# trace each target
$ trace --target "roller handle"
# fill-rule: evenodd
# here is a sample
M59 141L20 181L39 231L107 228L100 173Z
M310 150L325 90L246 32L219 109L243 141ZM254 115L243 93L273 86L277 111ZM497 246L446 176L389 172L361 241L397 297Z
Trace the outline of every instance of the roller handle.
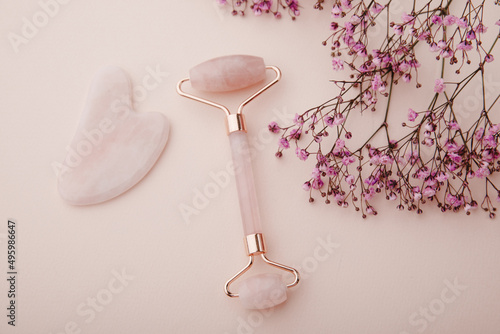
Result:
M229 134L230 145L234 167L236 184L237 188L242 221L243 225L243 229L245 236L260 233L262 232L261 222L256 193L253 173L251 163L251 155L246 133L242 131L236 131Z

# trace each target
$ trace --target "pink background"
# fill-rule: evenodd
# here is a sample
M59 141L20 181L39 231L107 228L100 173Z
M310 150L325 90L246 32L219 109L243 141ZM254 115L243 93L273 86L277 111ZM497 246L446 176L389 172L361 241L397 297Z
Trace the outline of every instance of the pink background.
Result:
M8 39L9 33L21 34L24 17L31 21L42 9L36 0L0 3L0 148L2 163L0 174L0 278L6 271L6 218L15 218L18 225L18 315L16 329L6 325L7 281L0 279L0 333L307 333L474 333L491 334L500 332L500 226L498 220L489 220L485 214L440 214L436 208L428 207L422 216L394 210L392 203L378 202L379 215L364 221L355 211L317 202L309 204L301 185L310 175L312 161L301 163L289 152L280 160L273 157L278 142L265 131L270 120L289 118L332 97L333 86L327 80L343 75L331 71L329 52L320 42L329 35L330 13L311 10L311 1L303 1L302 15L294 23L285 14L280 22L269 17L235 18L211 1L104 1L72 1L60 5L58 10L39 31L15 52ZM223 283L246 263L234 181L225 182L230 153L221 112L179 97L175 91L176 82L187 75L189 68L211 57L236 53L258 55L283 70L283 80L246 108L248 125L257 155L253 162L262 217L271 258L298 267L304 277L283 306L269 312L247 311L223 294ZM135 86L141 85L150 70L159 69L157 85L136 101L137 111L162 111L171 121L171 133L165 151L152 171L135 187L118 198L99 205L76 207L63 202L57 192L53 162L61 162L78 123L92 75L107 63L125 68ZM402 88L393 101L405 111L410 103L425 103L425 88L417 95ZM361 136L377 126L376 115L364 115L354 135ZM422 70L423 83L432 82L440 65L431 61ZM484 18L491 25L499 14L496 6ZM498 95L499 71L489 78ZM190 206L194 213L186 217L180 211ZM128 278L123 283L115 278L123 271ZM87 304L96 298L98 312ZM238 97L228 97L234 104Z

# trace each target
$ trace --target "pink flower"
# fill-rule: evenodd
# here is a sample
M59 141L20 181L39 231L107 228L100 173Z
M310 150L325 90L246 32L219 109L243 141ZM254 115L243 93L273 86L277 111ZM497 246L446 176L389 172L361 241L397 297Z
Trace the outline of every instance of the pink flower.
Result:
M477 129L474 135L475 139L479 141L480 140L483 138L484 134L484 129L483 127L479 127L481 128Z
M293 139L299 139L300 137L302 132L301 129L292 129L290 133L290 138Z
M257 6L257 3L262 11L267 11L271 9L272 4L272 0L259 0L261 1L255 3Z
M454 52L449 48L445 48L447 49L444 49L442 53L441 53L444 59L445 58L449 58L453 56L454 54Z
M447 26L454 24L457 22L457 17L456 17L453 15L448 15L444 17L443 22L444 25Z
M304 124L304 120L302 116L297 113L296 113L294 117L294 123L297 124Z
M323 185L324 183L321 178L318 178L314 179L311 185L313 189L320 189Z
M333 124L334 120L334 117L330 115L326 115L324 118L326 125L331 127L335 124Z
M463 29L467 28L468 24L467 19L463 17L456 21L456 23L459 27Z
M461 205L461 201L459 200L457 196L451 195L449 192L446 196L446 200L451 206L455 207L459 207Z
M354 25L350 22L346 22L345 25L345 32L346 36L344 37L351 37L352 39L352 34L353 36L355 29L356 31L356 26ZM345 43L349 46L351 46L351 44L347 42ZM352 44L355 44L354 39Z
M306 191L310 190L311 186L311 184L308 180L308 182L305 182L302 187L304 191L305 190Z
M432 42L429 46L431 52L436 52L440 50L440 49L435 42Z
M415 121L418 116L418 113L414 111L414 110L410 108L409 110L408 108L408 120L412 122Z
M438 93L442 93L444 90L446 86L444 83L444 80L441 78L435 80L434 92Z
M334 118L333 125L338 125L342 124L345 120L345 116L342 114L335 114Z
M352 16L349 21L354 25L356 25L360 23L361 22L361 18L357 15L352 15Z
M387 155L382 155L379 160L380 163L384 165L388 165L393 163L393 158Z
M472 210L476 209L477 207L477 205L472 205L468 203L466 205L465 203L464 209L466 212L467 213Z
M445 147L447 151L452 153L457 152L463 147L458 145L455 142L451 141L450 141L445 144Z
M494 135L500 131L500 124L493 124L488 131L490 135Z
M448 170L452 172L456 170L457 169L457 165L451 162L447 164L446 167Z
M262 11L260 7L258 6L253 6L253 11L255 16L260 16L262 13Z
M351 156L346 156L342 159L342 163L346 166L347 166L355 162L355 157Z
M436 193L436 192L433 188L429 187L427 187L422 191L422 195L426 197L431 197L435 195Z
M281 138L279 141L279 147L286 149L287 149L291 146L290 145L287 139L285 138Z
M270 132L275 133L279 133L280 129L277 123L273 121L274 122L269 123L268 128Z
M449 175L443 172L441 172L436 176L436 180L439 182L443 182L446 181L449 177Z
M373 198L375 194L375 189L373 187L369 187L368 189L363 195L365 199L365 200L369 200Z
M478 33L486 33L488 28L488 27L485 26L481 23L480 23L476 26L475 31Z
M336 4L332 7L331 13L334 18L339 18L342 12L342 10L340 6Z
M397 25L397 24L393 26L394 33L397 35L403 35L404 29L405 28L401 25Z
M442 25L443 21L441 16L434 15L433 17L432 15L431 22L434 24L438 25Z
M467 41L462 41L464 42L460 42L455 49L465 51L469 51L473 48L471 43Z
M299 159L303 161L307 160L309 155L309 154L306 150L297 148L296 151L296 153Z
M351 0L341 0L342 7L347 10L353 9L352 8Z
M475 171L475 176L479 178L484 178L489 175L490 175L490 173L489 169L485 167L482 167Z
M430 32L429 31L425 31L423 32L418 36L418 40L421 41L425 40L430 36Z
M410 65L407 61L402 61L404 62L401 62L398 66L399 71L404 72L405 72L409 69L410 69L411 66Z
M373 90L377 90L381 87L382 83L382 82L381 78L379 74L376 74L372 80L371 82L371 86Z
M422 194L420 192L420 186L419 188L418 186L413 188L413 196L415 201L419 201L422 197Z
M426 178L430 175L430 172L428 168L426 167L419 169L415 176L417 179L421 179L422 180Z
M371 8L371 10L373 14L377 14L381 12L383 10L384 6L381 5L376 2L375 2Z
M414 20L415 19L414 16L410 15L405 12L404 11L401 18L403 22L404 23L408 23Z
M483 138L483 144L488 148L494 148L497 144L494 136L492 135L488 135Z
M487 54L485 57L485 62L489 63L493 61L494 59L493 55L491 54Z
M462 162L462 157L459 155L455 153L450 153L452 152L448 153L448 156L453 162L458 164Z
M355 177L352 175L348 175L345 177L345 181L350 185L354 184L355 180Z
M336 71L343 70L344 68L344 61L341 59L336 57L332 59L332 65L334 70Z
M373 155L370 159L370 163L374 164L375 165L379 164L380 160L380 156L377 154L375 155Z
M469 30L466 34L466 39L470 40L474 40L476 39L476 35L474 31L473 30Z

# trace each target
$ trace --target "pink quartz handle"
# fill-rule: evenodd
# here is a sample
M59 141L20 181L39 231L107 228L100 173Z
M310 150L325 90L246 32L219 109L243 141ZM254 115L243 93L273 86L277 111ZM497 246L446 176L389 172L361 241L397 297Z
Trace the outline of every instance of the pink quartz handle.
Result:
M241 131L237 131L229 134L229 137L233 161L240 208L243 225L243 228L245 236L251 234L262 233L262 230L253 174L249 146L246 133Z

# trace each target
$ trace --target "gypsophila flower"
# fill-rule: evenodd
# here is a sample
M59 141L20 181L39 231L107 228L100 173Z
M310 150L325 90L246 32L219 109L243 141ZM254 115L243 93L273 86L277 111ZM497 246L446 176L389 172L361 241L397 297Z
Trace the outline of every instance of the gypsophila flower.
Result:
M279 144L280 147L286 149L288 149L290 146L289 141L285 138L281 138Z
M229 1L225 0L215 0L221 6L232 6L232 14L244 16L245 12L249 9L252 11L255 16L260 16L263 14L272 14L275 18L280 19L282 15L281 14L280 10L286 10L293 20L300 15L299 5L297 0L233 0Z
M273 121L274 122L271 122L268 126L269 131L273 133L279 133L280 131L280 129L277 123Z
M413 109L409 108L408 111L408 119L410 122L414 122L418 116L418 115Z
M344 61L341 59L337 58L333 58L332 61L332 66L335 71L343 70L344 68Z
M351 207L365 216L377 213L373 204L379 194L395 204L396 208L421 213L425 203L434 202L442 212L463 210L468 215L475 208L482 208L493 218L495 209L487 191L495 191L495 198L500 198L500 192L490 177L500 171L500 126L491 122L487 114L495 103L483 103L488 109L477 109L477 119L473 126L465 127L460 124L455 113L460 107L457 97L464 95L464 87L475 77L481 75L490 62L494 62L493 47L487 48L481 40L487 29L482 20L483 4L466 3L462 11L451 12L448 2L445 8L429 3L402 15L399 22L390 22L386 40L371 49L369 30L377 24L376 17L389 9L373 1L334 1L331 8L334 20L329 24L331 35L322 44L331 44L332 70L349 70L350 80L332 80L340 92L325 103L301 113L290 127L278 127L281 133L277 157L284 150L283 143L295 144L297 157L302 161L315 156L313 172L303 186L309 193L309 200L314 201L314 194L321 194L326 203L336 203L342 207ZM389 130L390 114L401 112L390 107L390 97L398 82L431 86L436 94L427 109L420 110L409 107L406 117L410 123L402 125L409 131L406 135L397 137ZM352 125L346 122L353 110L376 110L380 99L389 104L385 109L385 119L359 148L348 141L353 137ZM418 69L421 65L418 59L420 49L433 51L436 60L442 62L443 74L433 82L419 82ZM475 194L469 184L474 181L486 182L486 194L481 204L474 200ZM481 59L476 67L459 79L448 78L452 74L467 70L473 59ZM384 132L387 143L374 145L372 140L378 132ZM317 1L315 8L321 9L325 1ZM429 48L416 48L420 44L427 44ZM447 67L455 68L448 75ZM334 136L333 140L325 140L329 136ZM478 53L479 58L471 56Z
M309 154L306 150L297 148L296 150L296 154L300 160L304 161L308 159L309 155Z
M444 80L441 78L435 80L434 91L434 92L438 93L442 93L444 91L445 87Z

